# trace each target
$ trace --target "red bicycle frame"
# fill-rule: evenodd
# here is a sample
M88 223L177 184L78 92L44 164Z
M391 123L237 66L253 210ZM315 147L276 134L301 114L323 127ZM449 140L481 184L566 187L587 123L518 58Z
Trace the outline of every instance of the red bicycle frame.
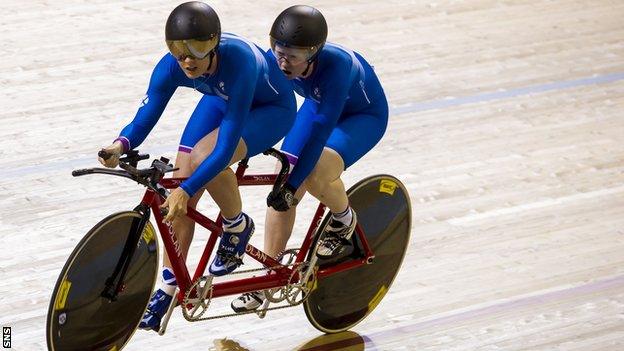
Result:
M180 249L179 244L171 226L164 223L160 208L163 198L154 191L148 188L141 202L142 205L150 207L155 217L156 222L180 290L177 301L182 302L184 295L195 281L203 275L211 254L222 231L221 226L221 216L219 215L216 222L208 218L192 208L187 208L187 216L197 223L211 232L196 270L192 279ZM283 266L276 260L249 243L246 247L246 254L267 267L281 267L274 269L275 274L268 274L263 276L247 278L219 283L213 285L212 297L218 297L285 286L291 278L298 279L294 274L294 268ZM319 270L316 274L318 278L357 267L366 264L372 263L374 256L372 252L361 227L357 224L356 233L364 250L364 258L339 264ZM325 210L324 204L319 204L293 266L303 262L314 240L314 235L321 223ZM273 185L278 175L272 174L244 175L247 166L247 162L240 162L236 172L239 185ZM176 189L185 178L164 178L159 182L163 187L169 189Z

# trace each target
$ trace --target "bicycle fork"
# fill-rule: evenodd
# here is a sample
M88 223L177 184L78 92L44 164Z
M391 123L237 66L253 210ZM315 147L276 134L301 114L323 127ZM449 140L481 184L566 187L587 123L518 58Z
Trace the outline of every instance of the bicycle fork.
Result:
M118 294L124 290L124 279L131 261L140 239L144 228L150 216L150 208L142 204L133 209L141 215L141 218L133 221L132 225L125 244L115 269L110 277L106 279L104 290L102 291L101 296L108 299L112 302L116 300Z

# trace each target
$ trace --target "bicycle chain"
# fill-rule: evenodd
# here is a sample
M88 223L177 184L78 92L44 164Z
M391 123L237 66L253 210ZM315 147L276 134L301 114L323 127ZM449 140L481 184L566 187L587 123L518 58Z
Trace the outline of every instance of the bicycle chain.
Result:
M298 306L306 300L307 296L295 304L291 304L283 306L270 307L262 309L258 309L242 312L227 314L213 316L203 317L195 319L190 319L187 315L183 313L185 319L190 322L196 322L223 318L262 312L281 309ZM268 267L259 268L240 271L229 273L228 275L242 274L247 273L259 271L269 270L273 270L279 268L288 267L298 265L303 265L308 262L300 262L291 264ZM192 287L199 279L190 286ZM189 302L183 301L184 305ZM285 285L287 286L291 284Z
M227 314L212 316L204 317L197 319L190 319L185 317L187 321L194 322L224 318L236 316L240 316L249 314L254 313L267 312L265 311L275 310L293 307L298 306L306 300L305 298L296 304L272 307L270 307L263 309L258 309L247 311L236 313Z

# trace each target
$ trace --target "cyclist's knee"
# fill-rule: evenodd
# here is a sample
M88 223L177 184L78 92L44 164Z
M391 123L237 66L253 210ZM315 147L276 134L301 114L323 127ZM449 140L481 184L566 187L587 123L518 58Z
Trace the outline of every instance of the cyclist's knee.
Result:
M332 181L324 175L320 171L315 168L308 176L304 182L305 187L311 192L316 193L320 191L328 185Z
M344 162L339 154L335 151L326 147L323 151L318 161L310 174L317 179L319 183L323 184L327 184L339 179L344 170Z

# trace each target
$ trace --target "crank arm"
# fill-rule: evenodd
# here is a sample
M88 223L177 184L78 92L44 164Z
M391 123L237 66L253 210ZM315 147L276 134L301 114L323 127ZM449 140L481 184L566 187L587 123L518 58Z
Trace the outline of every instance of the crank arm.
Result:
M265 317L268 310L268 305L269 307L270 301L267 299L265 299L265 300L259 311L256 311L256 313L260 319L263 319Z
M173 296L174 298L170 304L168 308L166 313L161 321L160 327L158 331L158 334L162 336L165 332L173 311L177 303L177 298L179 290L177 287L176 289Z

